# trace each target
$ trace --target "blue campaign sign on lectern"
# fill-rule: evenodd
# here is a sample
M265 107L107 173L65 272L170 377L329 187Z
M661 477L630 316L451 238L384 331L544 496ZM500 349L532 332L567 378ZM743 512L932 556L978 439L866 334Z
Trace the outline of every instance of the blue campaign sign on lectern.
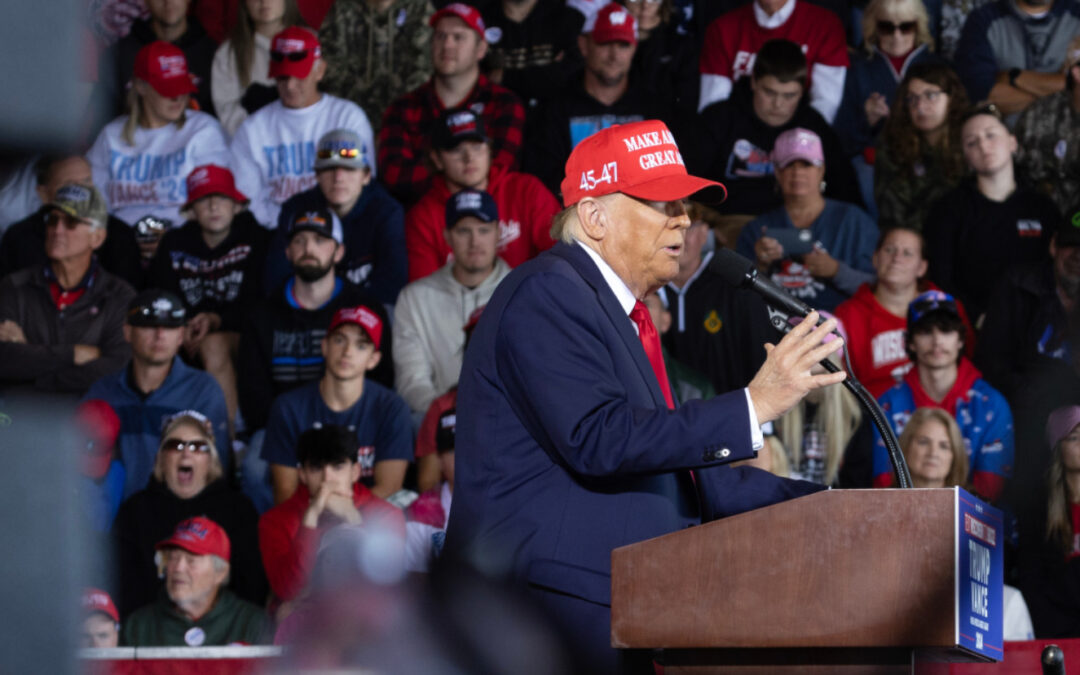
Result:
M956 488L956 588L955 592L956 620L956 640L959 645L994 660L1001 660L1003 656L1003 550L1004 542L1002 513L960 488Z

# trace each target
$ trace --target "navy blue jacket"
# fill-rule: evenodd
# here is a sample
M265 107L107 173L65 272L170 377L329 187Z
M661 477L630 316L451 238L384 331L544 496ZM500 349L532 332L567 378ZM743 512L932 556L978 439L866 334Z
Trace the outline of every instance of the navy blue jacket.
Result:
M601 605L610 605L610 555L614 548L668 533L707 520L756 508L821 489L813 484L784 480L753 468L732 468L721 463L753 457L748 405L742 390L669 410L632 323L582 246L561 244L514 270L497 288L469 342L458 390L454 503L448 524L447 551L484 556L535 587L563 593ZM687 469L695 469L696 490Z
M911 66L922 63L939 63L944 61L924 44L916 49L907 57L899 73L895 70L887 56L878 49L869 55L862 51L852 58L845 82L844 95L833 127L843 143L846 154L852 156L862 153L864 148L874 146L877 137L884 125L884 119L871 129L865 111L865 102L873 92L884 96L891 108L899 84Z
M399 292L408 281L408 265L404 235L404 209L377 181L372 180L363 190L355 205L342 220L345 243L345 255L337 267L338 275L357 285L387 306L393 305ZM285 255L288 225L294 214L301 211L329 207L318 185L310 189L292 196L282 205L278 226L270 243L266 264L265 289L278 289L294 272Z

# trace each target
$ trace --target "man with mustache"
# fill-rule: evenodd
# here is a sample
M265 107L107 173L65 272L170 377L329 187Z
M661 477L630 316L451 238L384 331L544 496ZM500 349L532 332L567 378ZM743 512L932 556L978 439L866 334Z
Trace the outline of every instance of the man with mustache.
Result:
M1001 494L1006 480L1012 476L1014 451L1013 417L1006 399L983 379L982 374L963 354L967 331L953 297L939 290L931 290L917 296L908 307L905 347L914 366L899 383L880 396L878 401L897 436L918 407L932 407L944 409L956 419L969 452L969 482L974 492L991 502ZM873 469L874 487L889 487L893 480L885 446L879 434L875 431Z

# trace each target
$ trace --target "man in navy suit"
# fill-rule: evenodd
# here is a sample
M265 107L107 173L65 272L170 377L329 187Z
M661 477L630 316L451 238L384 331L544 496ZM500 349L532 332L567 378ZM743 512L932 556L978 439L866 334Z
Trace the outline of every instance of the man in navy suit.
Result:
M688 175L670 131L658 120L607 128L581 142L570 155L562 188L566 210L557 215L552 232L563 242L513 271L497 288L475 330L465 358L458 391L455 493L446 542L446 549L521 578L564 630L587 672L648 671L648 656L610 647L610 557L612 549L706 521L806 494L820 488L748 468L732 468L726 463L753 457L763 444L759 425L777 418L813 389L841 381L843 373L812 375L810 368L838 348L840 341L821 342L835 326L833 319L814 329L814 314L768 350L767 360L746 389L674 407L660 355L658 334L640 300L676 275L684 232L691 225L680 200L705 188L723 192L722 185Z

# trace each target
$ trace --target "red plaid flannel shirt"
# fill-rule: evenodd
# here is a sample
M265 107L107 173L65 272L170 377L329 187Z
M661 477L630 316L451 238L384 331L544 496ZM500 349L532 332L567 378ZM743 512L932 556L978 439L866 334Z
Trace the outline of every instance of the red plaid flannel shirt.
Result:
M377 164L381 178L398 199L407 204L415 203L430 187L431 174L426 159L429 148L430 129L445 109L435 92L433 83L430 81L393 101L384 112L382 127L379 133ZM508 89L490 82L482 73L473 90L460 106L470 108L482 117L491 142L493 163L513 170L517 167L525 120L525 110L517 96Z

